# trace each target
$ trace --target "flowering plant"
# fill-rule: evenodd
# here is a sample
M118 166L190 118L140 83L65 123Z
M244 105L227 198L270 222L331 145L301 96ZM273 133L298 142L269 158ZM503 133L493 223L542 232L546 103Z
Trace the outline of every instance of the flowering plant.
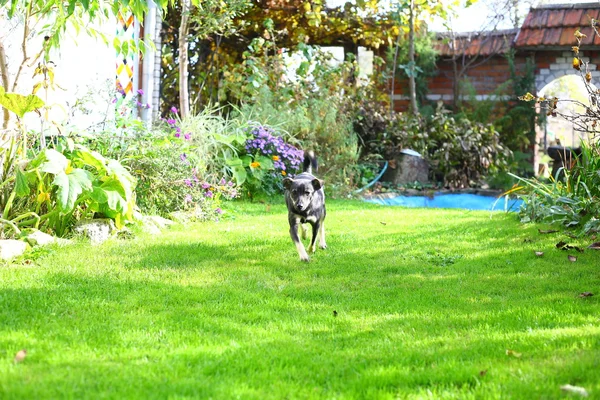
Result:
M282 179L287 176L292 177L300 171L303 158L303 151L285 142L281 136L277 136L272 128L260 125L250 128L250 136L247 140L238 163L237 168L233 168L237 180L245 182L246 194L253 198L258 194L273 195L283 190Z

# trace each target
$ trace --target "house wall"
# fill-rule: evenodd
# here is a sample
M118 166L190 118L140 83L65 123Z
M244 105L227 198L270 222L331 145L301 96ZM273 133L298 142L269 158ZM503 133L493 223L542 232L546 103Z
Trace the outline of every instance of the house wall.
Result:
M510 69L508 61L504 55L498 55L492 57L480 65L476 65L485 59L480 57L481 61L477 60L473 63L474 67L468 69L464 75L468 80L472 86L476 100L485 100L499 94L497 89L510 79ZM453 89L454 81L453 64L450 59L439 59L436 65L437 70L437 74L428 80L428 93L427 98L431 101L442 101L448 105L452 105L454 100ZM397 80L394 86L394 106L395 110L401 112L407 110L409 106L408 95L408 81L405 79ZM520 54L515 57L515 63L518 74L524 70L529 54ZM508 90L505 94L510 94L510 87ZM468 96L465 100L469 100Z

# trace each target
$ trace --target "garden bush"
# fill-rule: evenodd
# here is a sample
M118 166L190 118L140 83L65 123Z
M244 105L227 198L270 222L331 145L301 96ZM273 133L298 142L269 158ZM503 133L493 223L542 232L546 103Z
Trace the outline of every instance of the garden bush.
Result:
M541 181L535 178L518 178L522 184L511 190L519 193L524 202L520 212L521 222L543 222L559 224L577 231L583 234L590 234L600 231L600 145L597 141L589 143L582 142L582 153L570 169L566 168L562 171L564 178L560 179L551 178L548 182Z
M122 132L104 134L90 139L90 144L98 149L119 159L139 181L136 190L137 203L143 213L159 214L166 216L175 211L192 210L195 218L200 219L218 218L223 212L221 200L238 197L238 186L231 177L230 169L227 164L230 159L237 157L237 146L245 142L247 136L232 122L226 120L217 114L214 109L206 109L200 113L192 115L182 120L178 116L177 108L172 107L168 118L163 119L151 129L138 129L133 135Z
M358 146L357 137L353 129L351 117L345 113L347 101L351 103L357 65L351 59L337 66L331 63L331 57L318 49L301 43L292 53L297 60L295 68L289 66L290 60L282 49L278 49L273 41L257 39L251 45L246 53L244 62L240 65L226 69L221 99L238 104L232 114L243 120L253 120L286 132L298 142L300 148L314 150L319 160L319 175L327 181L326 187L331 192L345 190L351 184L358 158Z
M395 159L402 149L412 149L423 155L429 161L431 178L435 182L440 182L443 186L453 188L462 188L479 185L487 174L505 170L508 167L512 152L500 141L500 135L491 124L483 124L470 121L465 118L455 118L440 106L431 117L406 113L390 113L384 106L369 102L363 102L357 109L357 116L355 126L363 144L362 157L367 158L373 154L382 156L387 160Z

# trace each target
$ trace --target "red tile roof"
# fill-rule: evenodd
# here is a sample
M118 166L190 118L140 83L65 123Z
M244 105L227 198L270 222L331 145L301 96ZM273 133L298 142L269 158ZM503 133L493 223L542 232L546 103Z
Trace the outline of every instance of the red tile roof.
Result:
M486 32L464 33L456 33L454 39L448 34L439 34L438 41L435 46L441 56L452 56L456 53L457 55L478 56L485 56L506 53L511 47L518 30L512 29L510 30L502 30Z
M591 19L599 19L600 9L600 4L592 3L582 3L578 4L558 4L541 6L531 9L524 22L515 40L515 48L546 48L569 47L577 44L574 34L577 29L588 36L581 41L581 46L592 45L595 41L597 45L599 40L594 38L593 31L591 27Z

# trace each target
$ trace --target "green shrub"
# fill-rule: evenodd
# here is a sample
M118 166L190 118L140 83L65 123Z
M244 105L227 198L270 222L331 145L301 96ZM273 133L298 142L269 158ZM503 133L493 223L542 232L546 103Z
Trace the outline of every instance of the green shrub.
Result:
M69 140L65 146L60 146L55 149L44 149L22 168L16 170L15 192L19 199L18 206L11 212L23 214L34 213L38 217L32 225L36 228L50 231L63 237L79 219L101 216L113 219L118 227L123 227L126 221L132 221L135 204L134 190L137 180L116 160L107 158Z
M363 144L363 158L373 154L382 156L388 160L396 159L402 149L412 149L420 153L429 161L431 178L436 182L440 182L446 187L461 188L477 185L488 174L506 170L512 153L501 143L499 134L492 125L472 122L464 118L454 118L446 111L440 108L429 118L418 115L389 113L383 106L364 101L357 110L355 126Z
M355 171L358 158L358 141L353 129L351 117L344 112L348 108L347 103L352 101L356 66L352 59L339 66L331 66L329 56L314 48L301 43L296 50L299 60L294 79L288 77L283 66L285 62L284 53L280 51L271 51L273 44L262 40L255 40L250 47L243 64L226 70L221 98L240 105L232 114L242 120L255 121L287 133L297 141L302 149L313 150L319 159L319 175L327 181L326 187L330 192L341 190L350 184Z
M136 189L137 202L142 212L164 215L177 211L194 209L194 214L200 219L217 218L223 212L221 200L235 198L238 193L237 185L231 180L232 172L228 164L230 159L237 158L237 147L245 143L247 135L232 121L228 121L217 114L215 109L209 109L181 120L178 116L177 109L173 107L169 116L152 129L138 130L134 135L106 134L91 139L89 143L120 159L138 179L138 185Z
M512 175L521 181L522 185L511 191L520 192L520 196L524 201L520 214L522 222L545 222L559 224L576 230L585 235L600 231L600 144L596 142L588 143L582 141L582 154L573 165L571 169L564 169L564 179L555 180L551 178L550 182L544 182L534 178L526 179Z

